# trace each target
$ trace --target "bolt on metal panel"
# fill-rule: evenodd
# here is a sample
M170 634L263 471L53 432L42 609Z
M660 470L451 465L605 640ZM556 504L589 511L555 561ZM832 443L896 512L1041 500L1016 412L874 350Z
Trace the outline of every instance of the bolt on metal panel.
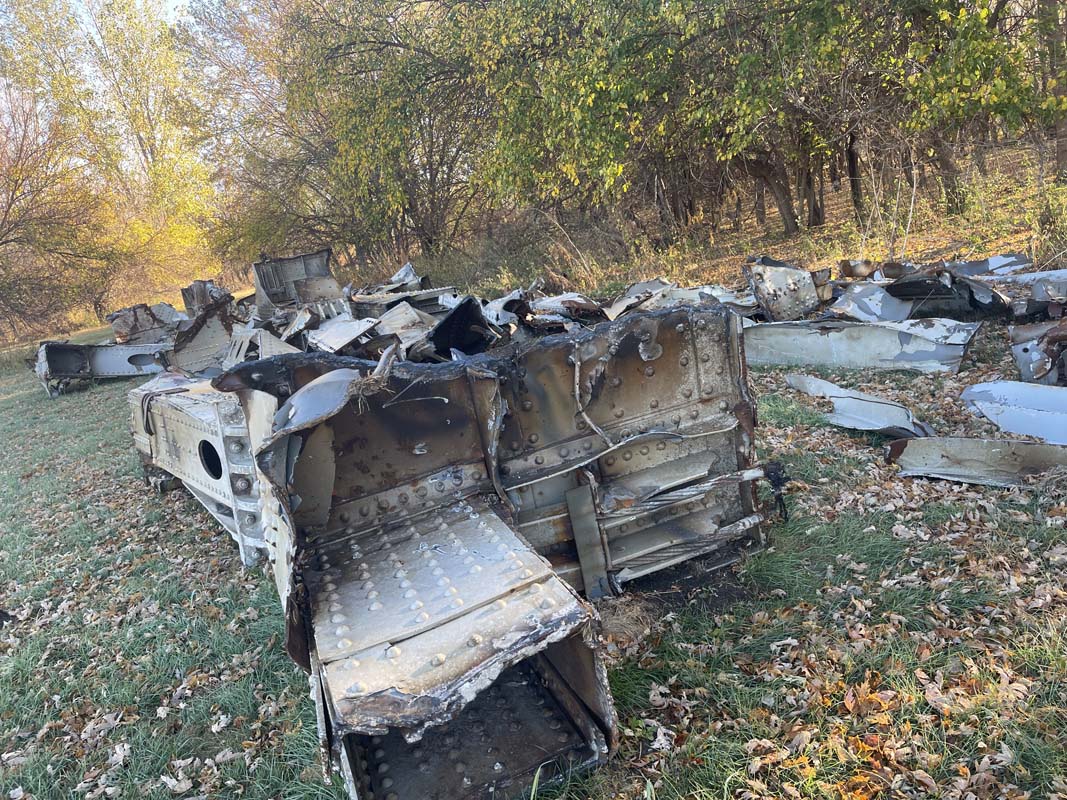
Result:
M718 531L755 514L751 478L740 477L752 464L753 407L744 377L738 318L722 307L682 308L633 313L583 332L546 337L494 362L503 377L502 392L508 409L500 435L501 480L517 512L523 534L575 584L589 569L577 559L596 542L588 536L584 517L576 528L567 498L581 484L591 485L604 553L597 556L614 580L635 574L625 570L628 560L639 555L650 566L639 574L655 570L657 551L663 565L676 563L675 554L684 551L689 558L722 546ZM732 475L738 479L709 484L701 491L688 491L711 478ZM735 533L740 537L757 533L759 519ZM678 518L702 514L700 524L678 525Z
M238 390L248 414L263 417L248 423L262 437L257 444L259 475L282 507L267 533L273 557L287 559L285 588L290 651L316 675L312 683L327 748L354 796L388 796L390 789L421 797L477 797L514 784L520 791L546 756L561 770L602 761L613 745L615 722L603 667L591 645L595 614L504 519L496 484L495 444L503 411L496 374L471 364L387 365L322 355L288 356L238 367L216 380L218 386ZM515 737L490 733L499 757L488 763L469 734L483 724L487 696L513 705L539 701L562 713L513 718L520 728ZM454 738L457 762L417 758L419 741ZM556 752L531 753L528 741L555 742ZM278 399L274 407L258 399L267 393ZM515 674L533 683L515 687Z
M170 373L163 374L128 393L135 446L140 454L147 473L159 481L163 475L178 479L229 533L237 544L244 564L251 565L257 561L264 546L258 481L243 411L234 395L214 390L209 383Z

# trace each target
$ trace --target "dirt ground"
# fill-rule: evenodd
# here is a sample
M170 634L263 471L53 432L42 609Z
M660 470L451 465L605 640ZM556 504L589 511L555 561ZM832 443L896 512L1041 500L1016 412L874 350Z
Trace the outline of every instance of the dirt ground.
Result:
M830 427L820 414L830 406L787 388L782 370L763 370L750 376L759 401L759 456L784 461L789 473L790 522L770 524L769 547L717 572L696 561L600 606L623 735L621 749L608 768L539 792L542 798L1067 798L1067 540L1064 483L1009 491L900 477L883 459L884 437ZM229 537L182 491L158 497L144 486L127 427L125 394L135 383L111 383L49 401L28 370L8 368L0 380L0 798L341 798L340 787L322 784L307 680L281 651L282 617L272 584L263 571L242 569ZM904 403L942 435L1001 435L958 402L967 384L1016 375L1002 325L987 323L957 376L896 373L819 373L835 382Z

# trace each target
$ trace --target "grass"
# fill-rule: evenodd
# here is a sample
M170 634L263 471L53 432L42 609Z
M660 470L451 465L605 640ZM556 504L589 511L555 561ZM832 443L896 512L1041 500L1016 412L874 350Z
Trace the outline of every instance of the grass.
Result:
M273 585L261 574L242 570L234 548L206 514L181 492L160 498L146 491L129 438L125 413L126 382L104 384L49 402L29 371L0 372L0 440L7 455L0 470L0 579L4 610L27 618L3 628L0 644L0 788L40 798L111 796L162 798L175 796L164 779L195 781L201 793L216 796L323 798L343 796L315 779L318 747L306 679L282 651L283 623Z

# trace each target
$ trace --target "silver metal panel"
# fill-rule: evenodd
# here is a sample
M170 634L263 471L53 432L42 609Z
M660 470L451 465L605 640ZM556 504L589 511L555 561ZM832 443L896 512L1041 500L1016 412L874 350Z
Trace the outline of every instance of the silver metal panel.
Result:
M961 395L961 399L972 410L985 416L1002 430L1009 433L1033 436L1053 444L1067 444L1067 387L1054 386L1014 381L995 381L968 386Z
M935 319L924 319L902 322L865 323L839 321L817 322L747 323L744 331L745 353L749 364L790 366L811 365L850 369L883 369L925 372L957 372L969 345L981 324Z
M940 437L895 440L890 446L888 460L901 466L900 475L908 477L931 477L967 483L1005 487L1025 485L1027 477L1067 465L1067 447L1056 445L1019 441Z
M827 381L809 376L791 374L785 378L789 386L811 396L829 398L833 403L835 412L827 416L827 421L839 426L864 431L876 431L899 438L934 435L932 429L924 423L917 421L911 411L902 405L875 396L844 388Z

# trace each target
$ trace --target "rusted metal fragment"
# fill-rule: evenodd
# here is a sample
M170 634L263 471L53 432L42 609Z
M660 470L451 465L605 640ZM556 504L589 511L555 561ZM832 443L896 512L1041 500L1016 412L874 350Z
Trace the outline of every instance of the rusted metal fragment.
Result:
M163 374L128 393L134 442L147 473L155 482L170 476L178 479L227 531L238 545L242 561L247 565L257 563L264 545L257 477L242 408L234 395L217 391L207 382L172 373Z
M901 467L900 475L907 477L931 477L966 483L1004 487L1024 485L1027 477L1067 465L1067 447L1023 441L941 437L900 439L889 444L888 461Z
M794 366L809 365L853 369L892 369L925 372L958 372L963 358L981 323L967 323L950 320L924 319L911 321L870 323L835 321L794 322L746 324L744 339L746 357L749 364Z
M232 312L232 296L228 294L207 306L196 318L181 325L176 334L172 345L161 353L161 359L166 368L190 375L200 375L217 374L222 368L230 348L231 336L239 322Z
M312 683L325 733L323 741L355 793L384 792L392 785L416 797L480 797L509 785L521 792L543 760L553 763L547 774L601 761L615 745L615 722L603 666L592 646L594 614L497 512L495 443L503 415L496 373L469 363L428 364L376 363L319 354L281 356L265 364L244 364L216 380L217 385L238 389L258 437L260 479L281 506L268 531L268 553L288 563L274 572L287 607L289 650L319 677ZM484 717L485 700L537 704L556 711L523 716L516 736L487 731L497 752L491 762L479 755L480 742L463 736ZM421 748L450 736L457 760L420 757ZM531 752L530 742L554 742L553 748ZM512 685L520 675L531 691Z
M100 379L130 377L159 373L162 369L158 359L168 343L80 345L64 341L44 341L39 345L33 366L35 372L49 396L54 398L74 385Z
M520 346L491 366L503 376L502 391L508 410L500 436L502 482L518 511L519 531L575 585L584 585L567 494L587 482L592 488L611 575L635 575L633 560L640 560L643 574L675 561L679 553L688 558L720 548L732 540L725 532L731 523L754 514L753 478L706 486L688 495L685 490L712 477L742 473L752 465L753 408L744 375L738 318L719 305L654 311L634 311L576 334L560 334ZM755 523L731 538L745 538L759 532Z
M1067 385L1067 318L1026 325L1009 326L1008 330L1012 345L1012 351L1022 379L1028 382Z
M181 293L187 316L193 318L200 314L205 308L221 299L229 293L223 287L216 285L213 280L194 280L190 285L182 289Z
M167 303L158 303L151 306L142 303L107 314L106 320L110 323L115 335L115 341L120 344L147 344L167 341L173 338L180 322L187 320L186 316Z
M810 376L792 374L785 377L789 386L811 396L830 399L834 406L834 412L826 416L827 421L838 426L864 431L874 431L898 438L933 436L934 432L928 425L915 419L911 411L904 406L872 395L844 388L830 382Z
M781 321L798 319L819 308L822 302L813 274L794 266L765 256L760 256L744 266L744 273L754 296L770 321Z
M911 317L913 302L910 300L901 300L889 294L881 283L870 281L851 283L828 310L837 316L862 322L902 321Z
M995 381L968 386L961 394L961 399L971 410L984 416L1005 432L1036 437L1052 444L1067 444L1067 387L1054 386L1014 381Z

